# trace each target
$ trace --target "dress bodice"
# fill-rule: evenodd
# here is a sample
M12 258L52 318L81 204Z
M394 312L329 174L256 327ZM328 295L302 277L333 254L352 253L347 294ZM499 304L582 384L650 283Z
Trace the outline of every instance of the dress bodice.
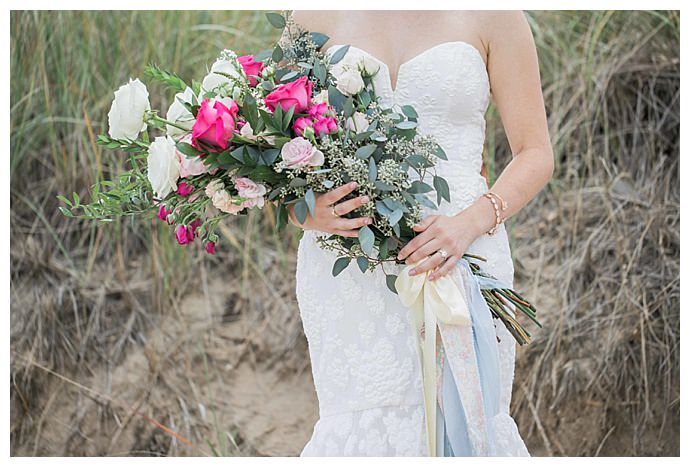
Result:
M380 64L380 70L373 78L375 90L383 106L412 105L418 113L418 128L420 133L433 135L449 157L447 161L439 160L436 171L448 181L452 193L450 205L442 202L439 211L444 214L450 214L465 208L475 200L478 195L486 191L486 180L480 175L485 132L485 114L489 102L490 92L489 80L484 61L479 51L468 42L454 41L441 43L426 50L403 63L399 68L395 88L392 83L390 71L386 63L361 48L350 46L343 60L355 62L364 55ZM326 53L336 50L341 45L332 45Z

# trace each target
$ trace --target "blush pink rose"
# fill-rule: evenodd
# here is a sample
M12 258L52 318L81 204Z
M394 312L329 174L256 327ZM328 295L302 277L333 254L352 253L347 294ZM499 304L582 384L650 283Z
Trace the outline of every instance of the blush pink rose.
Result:
M265 101L266 106L273 112L279 104L284 111L288 111L293 105L295 108L294 112L299 113L303 112L309 108L313 85L312 81L308 81L307 77L304 76L294 81L280 86L266 96Z
M295 120L293 127L293 131L299 136L303 136L304 131L306 128L313 127L313 119L306 117L300 117Z
M310 141L302 137L296 137L282 146L281 151L282 160L286 167L292 169L308 166L321 166L324 162L324 154L312 145Z
M235 129L238 110L236 102L232 100L229 107L216 99L211 107L209 99L204 99L202 102L192 129L192 145L199 150L205 150L209 152L220 152L228 148L230 140Z
M195 157L189 157L177 150L177 156L180 163L180 178L187 178L203 174L207 172L209 168L204 163L202 158L197 156ZM181 141L192 145L192 135L188 133Z
M255 87L258 83L258 77L261 73L264 67L264 63L255 61L253 55L245 55L237 58L238 62L239 62L248 78L251 87Z
M255 206L261 208L264 204L264 197L267 191L266 187L264 185L256 183L250 179L245 177L239 177L235 179L235 187L238 191L238 195L246 200L242 202L242 207L250 208Z

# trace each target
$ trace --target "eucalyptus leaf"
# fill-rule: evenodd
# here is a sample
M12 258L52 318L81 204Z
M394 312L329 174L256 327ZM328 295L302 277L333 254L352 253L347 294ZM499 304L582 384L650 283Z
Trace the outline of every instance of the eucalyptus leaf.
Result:
M368 176L370 181L372 182L376 181L377 175L377 167L376 163L373 158L369 158L369 163Z
M372 255L375 239L375 237L373 232L368 226L364 226L360 228L358 235L359 242L362 249L367 255Z
M294 208L294 212L297 219L300 224L302 224L306 221L308 210L307 204L303 198L295 203Z
M267 12L266 16L270 24L274 27L278 29L283 29L286 25L285 18L280 14L272 12Z
M355 151L355 156L362 159L368 159L374 152L377 148L378 146L374 144L370 144L370 145L363 146L357 149L356 153Z
M351 257L339 257L335 262L333 266L332 273L334 277L338 275L349 265L351 261Z
M391 226L395 225L401 220L403 215L403 211L400 209L396 209L396 210L392 212L388 219L389 222Z
M312 217L315 215L315 207L316 202L315 195L312 189L310 187L305 194L305 201L307 205L309 212Z
M350 45L344 45L335 51L331 56L329 62L332 66L333 65L341 61L344 57L350 47Z
M369 260L364 256L358 256L356 260L359 268L363 273L367 271L369 264Z
M444 178L435 175L433 178L433 184L435 189L437 193L437 203L440 205L442 199L444 199L448 202L450 202L450 191L449 186L447 182Z
M396 294L398 293L394 283L396 282L398 276L393 274L386 274L386 284L389 289L394 293Z

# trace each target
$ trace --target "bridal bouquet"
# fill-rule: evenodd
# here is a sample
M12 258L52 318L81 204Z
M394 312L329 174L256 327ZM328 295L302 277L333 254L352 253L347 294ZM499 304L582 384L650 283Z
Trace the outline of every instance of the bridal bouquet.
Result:
M395 259L400 248L415 235L411 227L422 219L422 206L434 208L443 200L451 200L447 182L433 171L438 159L447 158L441 147L431 137L417 134L417 114L411 106L384 108L377 99L372 79L378 71L378 64L370 59L344 60L349 46L343 46L327 56L321 49L329 38L322 34L300 30L279 14L267 13L268 21L285 31L284 38L274 49L240 57L232 50L223 50L203 79L188 82L176 74L152 64L145 68L144 77L170 88L175 94L164 115L151 108L147 86L138 79L130 80L116 91L108 117L108 134L98 137L98 144L127 153L130 168L114 180L101 181L92 188L90 203L83 204L76 193L71 199L61 196L63 214L107 222L118 216L155 216L172 227L179 245L202 242L207 253L215 253L219 237L215 230L222 219L274 204L278 230L287 224L287 208L292 204L296 218L302 223L314 209L317 195L354 180L359 186L350 197L367 195L371 201L349 215L372 217L373 223L360 229L358 238L319 236L320 246L338 253L332 274L337 275L354 260L363 272ZM503 305L511 303L533 318L533 308L515 293L493 297L492 311L505 322L510 316ZM394 292L395 275L389 273L387 283Z

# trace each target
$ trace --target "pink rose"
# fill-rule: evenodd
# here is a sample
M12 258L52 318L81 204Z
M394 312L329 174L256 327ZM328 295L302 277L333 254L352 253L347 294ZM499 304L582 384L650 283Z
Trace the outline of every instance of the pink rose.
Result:
M199 219L195 219L197 220L192 221L189 226L189 230L192 236L192 241L196 233L197 228L201 225L201 220Z
M206 252L213 255L214 253L215 255L215 242L210 241L206 243L205 248Z
M207 172L209 168L204 163L202 158L197 156L191 158L182 153L177 150L177 156L180 163L180 178L188 178L194 176L200 175ZM188 133L181 141L192 145L192 135Z
M284 144L281 150L281 154L283 162L287 168L293 169L308 166L321 166L324 162L324 155L306 139L302 137L297 137Z
M264 185L256 183L250 179L245 177L239 177L235 179L235 187L238 191L238 195L246 200L242 202L242 207L252 208L256 206L260 208L264 206L264 197L267 191Z
M283 110L287 112L293 105L295 108L294 112L299 113L303 112L309 108L311 93L312 93L313 83L304 76L294 81L280 86L266 96L265 101L266 106L273 112L279 104Z
M175 234L177 240L180 245L184 245L192 242L194 238L194 234L190 230L190 229L183 225L179 225L176 230Z
M314 130L317 135L321 136L334 133L338 131L338 128L336 120L334 117L324 117L317 120L314 124Z
M229 108L217 99L211 108L209 99L204 99L202 102L192 129L192 145L199 150L205 150L209 152L220 152L228 148L230 140L235 129L237 114L239 109L235 101L231 101Z
M194 191L194 186L185 182L182 182L178 184L177 189L177 193L182 196L186 197L191 193Z
M251 87L255 87L258 83L258 77L261 73L264 67L264 63L255 61L253 55L245 55L237 58L238 62L239 62L248 78Z
M313 122L311 118L304 117L300 117L295 120L293 127L293 131L299 136L303 136L304 130L309 127L313 127Z
M331 109L329 108L328 104L324 103L318 103L320 104L313 105L307 110L307 114L314 119L318 119L325 116L330 113Z
M163 204L161 204L159 208L159 210L157 216L160 220L168 222L167 221L167 216L172 213L172 210L167 210Z

